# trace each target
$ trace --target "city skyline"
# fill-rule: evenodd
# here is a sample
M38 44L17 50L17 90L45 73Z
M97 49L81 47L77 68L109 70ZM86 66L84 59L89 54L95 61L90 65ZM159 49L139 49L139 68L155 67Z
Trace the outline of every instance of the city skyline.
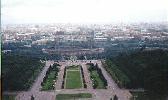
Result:
M1 19L2 25L5 24L15 24L36 23L112 23L116 22L120 23L125 22L164 22L168 21L168 16L167 18L168 13L167 2L166 0L147 0L149 1L141 0L116 0L118 1L112 0L91 0L93 1L87 0L70 0L72 1L66 0L49 0L45 1L39 0L31 0L27 1L19 0L2 0L1 15Z

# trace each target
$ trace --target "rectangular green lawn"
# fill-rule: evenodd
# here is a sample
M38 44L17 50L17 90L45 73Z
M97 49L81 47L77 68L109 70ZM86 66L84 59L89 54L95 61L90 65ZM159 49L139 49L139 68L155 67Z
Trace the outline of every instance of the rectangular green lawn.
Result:
M82 98L92 98L92 94L88 93L79 93L77 94L59 94L56 96L56 100L74 100Z
M66 84L64 85L66 85L65 88L70 89L74 89L83 87L82 86L82 82L80 72L79 70L75 71L73 71L67 70Z

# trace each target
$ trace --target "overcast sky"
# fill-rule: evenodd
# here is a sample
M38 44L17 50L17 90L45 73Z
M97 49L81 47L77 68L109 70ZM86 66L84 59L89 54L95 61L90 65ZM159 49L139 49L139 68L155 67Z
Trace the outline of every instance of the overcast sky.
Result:
M7 24L28 23L103 23L122 22L153 22L168 21L168 1L166 0L1 0L1 16L2 24Z

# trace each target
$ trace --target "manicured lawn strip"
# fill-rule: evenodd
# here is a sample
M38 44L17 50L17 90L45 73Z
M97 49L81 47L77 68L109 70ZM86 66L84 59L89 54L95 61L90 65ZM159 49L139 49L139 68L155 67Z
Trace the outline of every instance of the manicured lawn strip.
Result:
M88 93L80 93L76 94L59 94L56 96L56 100L67 100L74 99L87 98L92 98L92 94Z
M15 100L15 95L3 95L2 98L2 100Z
M49 73L51 74L48 75L48 77L44 83L42 87L42 90L46 90L53 89L54 81L53 81L55 78L55 73L57 73L53 71Z
M98 71L93 70L95 71L91 71L90 73L91 77L91 79L94 79L92 80L94 85L98 84L97 85L97 87L95 88L100 89L104 89L105 88L104 83L100 78L98 73L96 72Z
M67 72L66 79L66 88L69 89L81 88L82 87L82 83L81 78L80 71L73 71L67 70L66 74Z
M90 77L92 81L93 88L96 89L106 89L107 83L107 81L102 74L101 70L99 69L97 65L93 65L91 62L91 64L87 64L89 72L90 72Z
M46 74L46 75L42 83L42 90L50 90L54 89L54 86L53 86L55 82L53 81L56 80L56 75L57 77L58 73L59 70L57 65L52 65L54 66L50 67Z

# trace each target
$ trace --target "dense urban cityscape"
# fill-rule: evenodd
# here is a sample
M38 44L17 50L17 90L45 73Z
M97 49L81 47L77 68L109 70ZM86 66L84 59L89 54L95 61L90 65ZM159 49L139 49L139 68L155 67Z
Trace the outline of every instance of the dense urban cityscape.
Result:
M88 41L89 37L93 39L95 41L102 41L104 42L108 40L112 41L119 40L119 41L126 40L134 39L147 40L166 40L168 35L167 30L167 24L166 22L164 23L152 23L124 24L102 24L104 25L98 24L91 24L87 25L87 24L82 25L78 24L74 25L75 24L51 24L49 25L45 24L39 25L33 24L10 25L6 25L2 27L2 31L3 35L2 38L4 43L22 41L31 41L33 45L34 44L46 44L46 42L53 41L58 41L58 38L60 39L59 42L76 41L80 42L85 41L83 42Z
M74 46L76 46L76 49L85 49L84 52L85 51L90 51L86 49L89 49L98 48L93 50L97 51L96 50L100 52L100 53L104 51L104 48L111 46L118 48L129 48L127 47L136 48L141 47L145 45L145 46L155 48L167 48L168 31L167 30L167 24L166 22L164 23L156 23L124 24L92 24L88 24L90 25L85 24L81 25L67 24L54 24L46 25L48 24L36 25L32 24L22 25L7 25L2 27L2 40L3 44L13 43L17 43L20 42L24 44L23 46L26 47L30 47L34 45L49 45L46 47L42 48L42 51L46 53L55 53L59 51L59 48L63 53L62 49ZM127 41L128 43L124 42L124 43L121 41ZM135 42L130 42L133 41Z

